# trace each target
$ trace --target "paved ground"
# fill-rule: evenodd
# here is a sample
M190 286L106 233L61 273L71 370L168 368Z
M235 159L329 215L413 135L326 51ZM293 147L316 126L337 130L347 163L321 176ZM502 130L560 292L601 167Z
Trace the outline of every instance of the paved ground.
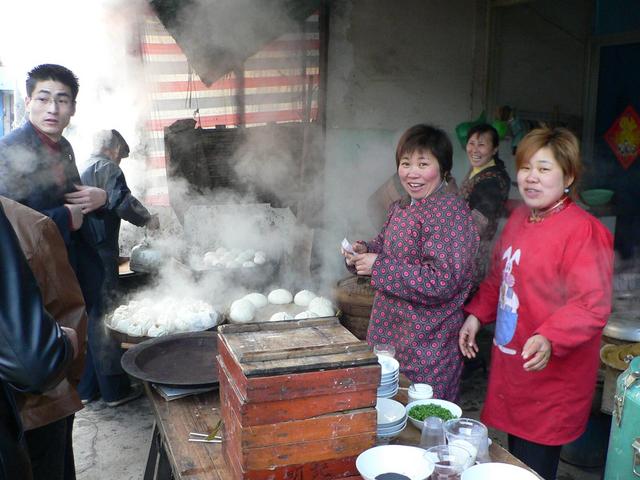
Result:
M145 396L116 408L109 408L103 401L96 401L89 404L77 414L74 426L74 448L77 476L77 480L138 480L142 479L146 458L150 443L153 420L150 406Z

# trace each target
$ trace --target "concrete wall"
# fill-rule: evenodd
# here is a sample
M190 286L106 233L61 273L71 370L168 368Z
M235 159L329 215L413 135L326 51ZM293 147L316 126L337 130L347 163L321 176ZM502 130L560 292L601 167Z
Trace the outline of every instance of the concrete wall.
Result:
M492 66L490 79L491 101L494 105L508 104L521 110L552 113L554 110L561 114L582 116L585 75L585 53L590 31L591 2L582 0L539 0L529 3L492 9L492 39L491 54Z
M379 229L365 208L367 198L395 172L394 152L396 140L406 128L418 122L430 122L442 127L449 133L454 144L454 176L460 181L468 169L467 158L454 133L456 124L473 119L483 110L492 118L495 106L509 104L523 111L539 114L547 121L569 119L578 125L582 117L585 76L585 54L593 2L581 0L537 0L504 7L489 7L486 0L345 0L332 3L329 30L326 159L325 230L320 233L320 241L328 245L326 263L334 261L340 240L346 235L351 239L368 238ZM501 156L510 167L512 159L508 140L501 145ZM510 168L513 180L516 171Z
M474 53L476 29L476 9L479 2L472 0L403 0L392 2L385 0L355 0L332 3L329 30L326 160L325 174L326 194L325 198L326 230L322 241L330 244L328 256L336 256L340 239L346 235L353 239L369 237L381 227L373 223L365 208L368 197L395 172L394 150L397 139L405 129L417 123L428 122L442 127L451 135L455 150L454 175L460 180L468 168L466 156L453 136L456 124L472 118L474 83Z

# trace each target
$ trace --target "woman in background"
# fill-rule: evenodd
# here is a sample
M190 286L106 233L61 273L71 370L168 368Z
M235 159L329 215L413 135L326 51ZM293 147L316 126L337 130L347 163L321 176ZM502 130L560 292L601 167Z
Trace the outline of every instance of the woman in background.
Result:
M466 151L471 167L463 181L459 193L466 201L471 211L480 235L480 244L475 263L474 278L474 292L486 274L491 254L492 242L498 227L499 219L504 211L505 204L508 198L511 182L503 161L498 157L499 135L495 128L488 124L479 124L469 130L467 140Z
M462 306L471 288L473 263L479 240L478 234L469 210L462 199L446 191L447 181L452 165L452 145L446 134L440 129L421 124L410 128L400 138L396 152L396 163L399 179L408 196L390 206L387 219L379 235L368 242L355 242L353 255L344 252L348 268L360 275L371 275L371 285L376 290L367 337L369 344L390 344L394 346L401 370L411 381L432 384L435 397L456 401L459 394L459 383L462 367L462 356L457 347L458 332L463 322Z
M508 433L509 451L548 480L555 479L561 447L577 438L584 432L591 408L599 361L600 337L611 307L611 287L613 263L612 234L597 220L571 201L581 170L578 140L566 129L539 128L528 133L518 146L516 157L518 190L526 203L512 213L495 247L490 273L481 285L476 295L465 308L469 314L460 332L459 345L464 356L474 358L478 350L476 335L481 326L496 321L494 343L487 394L481 418L483 422Z

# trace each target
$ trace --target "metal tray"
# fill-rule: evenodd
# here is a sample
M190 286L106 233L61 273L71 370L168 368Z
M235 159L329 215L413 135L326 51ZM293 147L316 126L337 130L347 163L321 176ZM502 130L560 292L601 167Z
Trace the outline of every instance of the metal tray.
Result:
M121 360L123 369L130 375L141 380L161 384L179 386L193 386L218 385L217 344L217 332L204 331L175 334L161 337L145 341L133 347L124 353Z

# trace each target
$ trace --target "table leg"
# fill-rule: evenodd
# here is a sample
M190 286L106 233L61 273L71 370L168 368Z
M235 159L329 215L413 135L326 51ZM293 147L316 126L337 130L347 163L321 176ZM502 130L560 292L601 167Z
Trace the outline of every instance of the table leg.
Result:
M143 480L154 480L157 478L156 473L158 464L159 456L159 438L160 436L156 422L154 422L151 438L151 442L146 465L143 477Z

